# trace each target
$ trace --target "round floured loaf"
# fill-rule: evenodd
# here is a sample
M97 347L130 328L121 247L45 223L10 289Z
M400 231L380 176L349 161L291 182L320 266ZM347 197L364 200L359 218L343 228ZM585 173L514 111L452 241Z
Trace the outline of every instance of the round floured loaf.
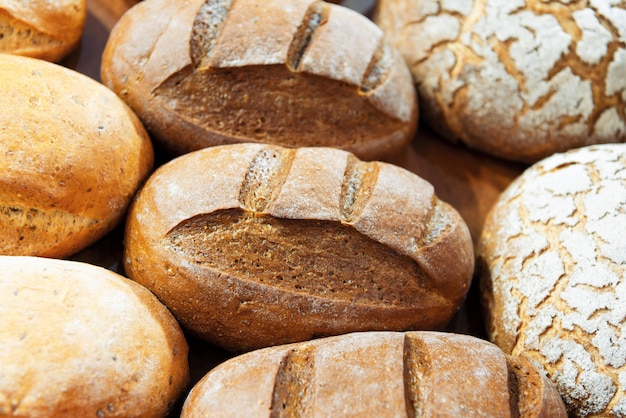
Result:
M445 1L379 0L374 19L407 60L417 84L423 119L448 139L462 142L473 148L507 159L525 162L535 162L554 153L586 145L626 141L626 3L622 1L566 1L522 0Z
M365 159L375 159L402 149L414 136L417 118L417 100L410 73L400 54L386 42L380 29L364 16L345 7L312 0L193 0L182 3L174 0L145 0L124 15L112 32L103 55L102 81L131 105L154 136L171 151L181 153L215 145L245 142L269 143L285 146L328 146L346 149Z
M189 372L187 358L188 347L180 328L168 310L146 289L134 282L102 268L82 263L33 257L0 256L0 416L57 417L164 417L186 388Z
M59 61L73 50L79 42L82 35L87 13L86 0L1 0L0 5L0 52L22 55L54 62Z
M556 155L537 163L521 175L503 194L486 220L477 253L481 261L483 295L490 338L508 353L527 357L542 368L556 384L573 416L626 416L626 410L626 273L626 144L612 144L587 147Z
M7 54L0 54L0 127L0 255L31 255L62 258L71 255L99 239L121 221L132 197L152 168L153 150L149 137L137 117L116 95L104 86L83 75L49 62Z
M457 212L435 196L431 185L413 173L388 163L362 162L348 152L331 148L287 148L258 144L237 144L202 149L178 158L159 168L140 190L127 218L124 264L127 274L154 292L172 311L184 327L212 343L234 352L360 330L398 330L442 328L460 307L472 278L474 262L473 247L468 228Z
M500 417L549 418L566 417L565 407L552 383L522 358L507 356L492 343L470 336L433 332L365 332L325 338L309 342L262 349L233 358L210 371L192 389L183 406L181 418L220 417L245 417L249 418L309 416L330 417Z

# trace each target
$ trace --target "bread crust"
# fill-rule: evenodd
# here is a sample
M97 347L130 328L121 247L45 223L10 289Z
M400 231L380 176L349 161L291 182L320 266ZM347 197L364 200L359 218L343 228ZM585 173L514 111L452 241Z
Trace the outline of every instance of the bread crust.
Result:
M50 417L55 416L134 416L157 417L166 416L187 387L189 376L187 357L188 346L180 327L167 309L146 289L134 282L103 268L77 262L30 257L0 256L0 340L0 416Z
M0 70L5 76L0 79L0 108L5 109L0 116L0 227L0 253L8 255L33 255L62 258L74 253L94 242L120 223L133 196L152 168L153 160L153 148L148 135L137 117L116 95L102 85L73 71L44 61L0 53Z
M505 159L527 163L534 163L555 153L593 144L624 142L626 138L625 94L626 88L626 34L623 23L626 18L626 5L622 2L548 2L537 0L502 2L491 0L448 2L401 0L380 0L373 18L408 62L418 89L423 119L444 138L463 143L471 148Z
M87 15L86 0L32 0L27 2L15 0L4 0L0 6L0 48L0 52L21 55L53 62L58 62L76 48L82 35Z
M130 210L126 228L125 269L129 276L151 289L171 309L184 326L216 345L239 351L358 330L385 329L401 330L443 327L463 302L473 273L473 248L468 228L456 211L435 196L431 185L414 174L391 164L359 161L348 152L330 148L307 148L293 149L257 144L238 144L200 150L178 158L159 168L143 187Z
M510 367L512 359L491 343L474 337L448 333L430 332L364 332L257 350L229 360L210 371L193 388L185 401L181 417L192 418L210 415L217 417L349 416L374 417L488 416L493 417L566 417L565 409L553 386L547 380L531 390L525 385L526 397L517 397L518 386L510 383L518 375ZM539 373L529 365L527 372L534 384L542 381Z
M549 157L531 166L503 192L487 217L477 250L486 326L489 338L507 353L528 358L555 383L572 416L623 416L626 406L623 376L626 370L626 349L622 343L624 325L622 279L626 273L623 248L626 220L624 213L625 191L626 144L606 144L581 148Z
M350 9L313 0L259 1L195 0L183 3L166 0L148 0L132 8L118 23L112 32L103 55L101 75L103 82L129 103L155 137L171 151L180 154L208 146L244 142L270 143L286 146L329 146L346 149L365 159L379 158L402 149L412 139L417 127L417 99L408 68L399 53L387 44L381 31L368 19Z

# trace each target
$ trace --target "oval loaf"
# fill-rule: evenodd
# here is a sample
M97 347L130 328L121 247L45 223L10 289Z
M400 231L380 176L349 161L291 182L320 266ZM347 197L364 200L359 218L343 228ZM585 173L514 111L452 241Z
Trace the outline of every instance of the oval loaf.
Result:
M478 247L481 270L481 285L489 337L506 352L529 358L554 381L572 416L626 417L626 144L605 144L581 148L552 156L534 164L506 189L488 215Z
M285 146L329 146L350 150L362 158L374 159L401 149L411 140L415 132L417 117L417 99L409 70L399 53L386 42L380 29L364 16L345 7L312 0L193 0L182 3L174 0L145 0L127 12L112 31L103 56L101 79L135 110L151 133L172 151L182 153L209 146L243 142L269 143Z
M214 344L237 351L359 330L399 330L443 327L459 307L465 297L473 270L473 247L467 227L456 211L436 197L430 184L409 171L387 163L361 161L346 151L319 147L294 149L258 144L237 144L204 149L184 155L159 168L138 194L129 214L125 239L125 268L130 277L147 286L171 309L182 325Z
M31 0L27 1L13 0L3 0L0 5L0 52L27 56L54 62L59 61L75 49L81 38L87 14L86 0Z
M487 417L566 418L564 405L553 385L528 362L520 358L507 356L493 344L471 336L434 332L364 332L257 350L226 361L205 375L192 389L183 406L181 418L218 417L243 417L254 418L307 416L332 417Z
M148 291L136 283L110 271L84 263L33 257L0 256L0 410L0 417L164 417L188 385L187 343L179 326L169 311Z
M137 117L114 93L94 80L58 65L41 60L0 53L0 131L0 255L32 255L61 258L71 255L99 239L121 221L132 197L151 169L153 162L153 150L149 137Z

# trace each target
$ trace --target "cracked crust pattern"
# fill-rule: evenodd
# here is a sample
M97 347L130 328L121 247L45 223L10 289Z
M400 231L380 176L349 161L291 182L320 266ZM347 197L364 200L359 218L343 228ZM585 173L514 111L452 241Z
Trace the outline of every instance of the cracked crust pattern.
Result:
M626 144L605 144L587 147L552 156L532 166L505 191L487 218L477 251L482 269L482 287L490 338L507 352L528 357L542 368L556 384L570 411L577 416L624 416L626 412L626 288L626 197Z
M535 162L552 154L581 146L604 143L622 142L626 141L626 1L612 1L467 0L454 2L433 0L417 2L384 0L380 2L374 18L408 62L418 88L423 118L448 139L462 142L473 148L507 159L525 162Z

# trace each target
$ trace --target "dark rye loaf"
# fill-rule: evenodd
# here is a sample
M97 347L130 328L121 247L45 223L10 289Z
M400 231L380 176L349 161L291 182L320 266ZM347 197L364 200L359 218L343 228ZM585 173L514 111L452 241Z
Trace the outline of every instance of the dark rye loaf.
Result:
M259 144L238 144L204 149L180 157L159 168L142 189L130 211L127 224L125 266L128 275L152 290L173 312L184 326L217 346L239 351L352 331L426 329L443 327L462 304L472 276L474 261L472 242L466 225L454 209L436 197L430 184L409 171L390 164L360 161L350 153L332 148L309 148L291 149Z
M112 32L103 55L102 80L133 108L153 135L172 152L183 153L208 146L244 142L270 143L285 146L330 146L348 150L365 159L378 159L401 149L414 137L417 121L417 103L415 90L407 65L397 51L386 42L380 29L364 16L345 7L312 0L195 0L183 2L168 0L146 0L134 7L123 16Z

